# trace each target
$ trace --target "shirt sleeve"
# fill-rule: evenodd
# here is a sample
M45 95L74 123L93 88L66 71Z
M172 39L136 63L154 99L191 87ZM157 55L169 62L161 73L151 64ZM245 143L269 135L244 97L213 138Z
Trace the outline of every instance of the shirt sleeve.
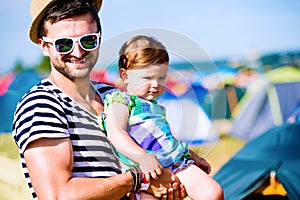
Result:
M66 115L65 111L55 96L49 92L45 91L34 91L36 92L29 93L21 100L16 109L15 114L13 125L13 136L16 142L20 149L24 152L29 143L35 140L42 138L58 138L69 137L68 124Z
M107 94L105 97L105 106L106 108L113 103L119 103L123 104L127 106L130 111L134 105L134 101L132 100L132 96L125 92L119 91L115 91L110 94Z

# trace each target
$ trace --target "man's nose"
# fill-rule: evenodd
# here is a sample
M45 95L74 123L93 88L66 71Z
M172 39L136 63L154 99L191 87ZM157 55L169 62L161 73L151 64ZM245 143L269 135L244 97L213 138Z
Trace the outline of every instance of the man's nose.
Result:
M79 43L78 41L76 42L75 42L73 50L71 53L72 55L78 58L80 58L86 51L83 49L82 48Z

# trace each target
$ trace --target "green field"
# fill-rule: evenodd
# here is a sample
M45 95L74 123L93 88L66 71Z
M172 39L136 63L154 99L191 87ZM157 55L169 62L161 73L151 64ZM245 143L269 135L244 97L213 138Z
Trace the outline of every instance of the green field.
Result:
M18 199L27 200L32 199L28 189L22 172L18 151L16 146L10 134L0 134L0 194L0 200L13 200ZM212 166L212 171L211 175L214 175L227 160L239 149L244 145L244 142L240 141L236 139L225 135L226 136L222 136L218 142L214 144L208 144L191 147L195 152L207 159Z

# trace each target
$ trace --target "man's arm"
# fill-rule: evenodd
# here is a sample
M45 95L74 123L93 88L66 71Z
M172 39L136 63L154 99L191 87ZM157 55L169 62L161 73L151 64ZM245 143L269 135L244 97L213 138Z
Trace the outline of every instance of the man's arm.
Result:
M40 200L41 199L115 199L119 199L127 194L132 188L133 181L130 173L126 173L108 178L78 178L72 177L73 157L72 146L68 138L58 139L51 139L43 138L32 142L25 151L24 154L27 166L33 186Z
M41 138L35 141L31 142L25 151L24 155L32 183L39 199L71 199L73 200L78 199L82 200L87 199L119 199L124 196L133 189L133 181L131 173L126 173L107 178L80 178L72 177L73 159L73 155L71 143L68 138L56 139ZM175 175L166 171L169 169L164 169L163 175L160 175L159 180L151 180L149 192L155 196L159 197L167 192L167 199L183 199L186 195L186 191L178 186L179 182Z

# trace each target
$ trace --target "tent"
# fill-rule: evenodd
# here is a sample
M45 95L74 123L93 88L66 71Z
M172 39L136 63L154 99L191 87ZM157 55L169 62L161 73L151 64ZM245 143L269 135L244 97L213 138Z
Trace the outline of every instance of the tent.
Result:
M217 120L230 119L233 112L237 105L243 97L246 91L245 85L245 80L257 73L255 69L243 67L241 68L236 68L228 66L219 66L217 73L210 74L205 78L208 84L210 89L210 93L206 97L204 106L213 120ZM218 82L218 77L222 78ZM214 87L210 87L210 86L216 85Z
M262 183L269 179L270 172L275 172L277 178L281 183L286 191L288 199L292 200L296 200L300 199L300 188L299 190L300 182L300 156L299 152L300 140L300 123L285 123L285 124L270 129L256 138L250 141L227 162L214 176L214 178L223 188L226 200L238 200L243 199L262 185Z
M300 122L300 101L296 106L291 113L289 118L288 121L289 122Z
M203 104L204 108L208 111L208 115L214 120L226 119L230 119L233 111L238 103L242 98L245 93L245 88L240 87L232 85L233 84L225 84L223 88L217 89L215 89L208 94L205 103Z
M0 96L4 95L8 89L10 85L14 79L15 78L15 74L13 73L9 73L7 74L6 74L0 77Z
M32 69L28 69L19 72L13 75L14 76L10 75L11 79L9 85L5 86L5 91L3 91L3 93L0 97L0 112L1 110L0 119L0 133L10 132L12 131L12 127L13 117L16 106L18 102L25 93L34 85L38 83L41 79L40 75L34 70Z
M236 109L233 114L230 134L240 139L244 139L246 140L254 138L258 136L272 127L280 125L285 122L290 117L292 112L300 101L300 92L295 92L300 90L300 73L298 69L287 67L283 67L279 69L273 70L260 80L256 80L254 84L256 88L249 88L246 93L240 101Z
M220 138L208 115L206 111L202 106L203 96L208 92L200 85L196 84L192 84L185 92L180 95L176 95L167 89L162 96L158 100L158 102L166 107L166 115L167 119L173 130L173 134L179 139L190 144L197 145L204 143L215 142Z

